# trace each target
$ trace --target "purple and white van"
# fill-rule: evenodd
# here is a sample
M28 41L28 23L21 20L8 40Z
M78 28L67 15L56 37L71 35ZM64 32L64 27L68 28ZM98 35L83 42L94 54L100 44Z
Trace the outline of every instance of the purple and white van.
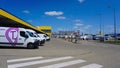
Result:
M38 48L38 44L39 42L38 41L33 35L26 31L26 29L22 28L8 27L0 27L0 46L4 46L17 47L26 47L30 49L37 48Z

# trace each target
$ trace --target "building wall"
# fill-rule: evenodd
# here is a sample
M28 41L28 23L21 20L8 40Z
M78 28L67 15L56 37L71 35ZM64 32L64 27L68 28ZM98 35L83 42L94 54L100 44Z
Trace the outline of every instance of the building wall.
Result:
M52 28L51 26L38 26L37 28L42 31L46 33L47 35L51 36L51 32Z

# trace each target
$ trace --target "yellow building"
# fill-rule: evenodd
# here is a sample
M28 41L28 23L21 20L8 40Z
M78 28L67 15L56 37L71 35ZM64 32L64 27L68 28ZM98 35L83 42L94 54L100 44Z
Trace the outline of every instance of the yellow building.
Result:
M52 28L51 26L38 26L37 28L42 31L44 32L49 36L51 36L51 32Z
M24 21L17 17L12 14L11 14L4 10L0 8L0 27L20 27L30 29L32 29L39 33L45 33L41 31L37 29L37 28L30 24Z

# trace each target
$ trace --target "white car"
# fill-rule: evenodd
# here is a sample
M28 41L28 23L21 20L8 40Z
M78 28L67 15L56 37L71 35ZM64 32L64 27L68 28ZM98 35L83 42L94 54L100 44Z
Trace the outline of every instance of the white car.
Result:
M92 36L90 35L84 35L80 37L82 40L91 40L92 38Z

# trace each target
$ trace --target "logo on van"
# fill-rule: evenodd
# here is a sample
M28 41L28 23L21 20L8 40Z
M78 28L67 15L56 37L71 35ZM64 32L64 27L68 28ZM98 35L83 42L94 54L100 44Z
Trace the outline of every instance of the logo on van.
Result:
M15 46L17 44L18 40L18 32L19 28L11 28L7 29L7 30L5 34L6 38L12 46Z

